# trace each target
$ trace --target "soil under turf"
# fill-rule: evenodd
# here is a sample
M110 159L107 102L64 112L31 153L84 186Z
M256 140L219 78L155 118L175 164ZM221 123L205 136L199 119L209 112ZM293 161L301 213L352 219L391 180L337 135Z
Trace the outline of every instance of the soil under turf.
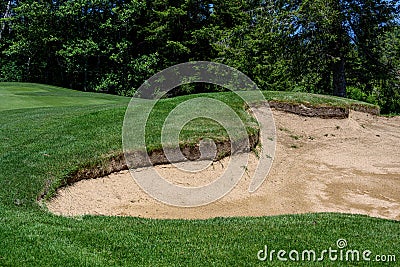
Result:
M202 219L216 217L245 216L261 216L318 212L336 212L362 214L377 217L400 220L400 117L388 118L359 112L351 111L348 119L326 119L305 117L273 109L277 132L277 144L275 158L269 175L259 190L251 194L247 190L250 180L258 161L256 156L252 153L244 175L237 186L223 198L211 204L196 208L179 208L166 205L153 199L140 189L128 171L124 171L100 178L80 181L70 186L59 189L56 196L46 203L49 210L56 214L71 216L87 214L102 215L133 216L151 218L169 218ZM163 177L178 185L191 186L200 186L212 181L222 173L228 164L229 157L215 163L200 173L194 174L180 171L172 165L160 165L155 167Z

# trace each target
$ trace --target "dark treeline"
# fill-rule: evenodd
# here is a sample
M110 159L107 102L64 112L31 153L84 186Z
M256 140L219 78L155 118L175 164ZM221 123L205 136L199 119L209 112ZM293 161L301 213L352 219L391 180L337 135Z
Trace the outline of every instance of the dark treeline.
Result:
M400 112L400 47L399 4L392 0L316 0L312 1L248 0L231 1L215 0L135 0L95 1L71 0L0 0L0 81L18 81L44 83L88 91L97 91L123 95L132 95L145 80L157 72L174 64L196 60L206 60L224 63L237 68L246 74L264 90L289 90L346 96L380 105L383 113ZM179 93L192 93L212 89L205 87L197 86L181 88Z

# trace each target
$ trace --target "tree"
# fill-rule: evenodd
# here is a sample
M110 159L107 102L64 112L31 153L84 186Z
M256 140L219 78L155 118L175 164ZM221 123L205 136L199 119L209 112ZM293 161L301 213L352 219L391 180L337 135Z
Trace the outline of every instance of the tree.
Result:
M0 7L0 41L2 40L3 32L6 30L7 22L11 17L12 13L12 0L8 0L6 1L2 1Z
M379 61L384 66L386 71L382 79L374 82L376 86L375 91L371 92L376 95L377 99L383 113L400 113L400 25L396 25L392 30L387 32L377 40L380 45L378 50L381 51Z
M390 27L390 23L396 14L396 2L392 1L380 0L376 1L370 0L331 0L327 1L307 1L303 4L299 6L299 19L297 25L298 29L295 35L301 46L305 42L307 49L302 49L308 60L318 63L322 63L329 68L333 76L332 80L333 94L339 96L345 96L346 92L346 66L349 54L353 49L357 51L362 66L368 74L363 77L357 77L359 81L366 83L385 72L381 69L377 71L376 67L380 64L376 53L378 45L375 41ZM318 51L320 58L316 58L315 51Z
M23 73L24 80L35 82L41 82L40 76L45 74L48 69L49 65L48 59L54 54L52 50L53 46L52 43L56 41L56 35L53 30L57 28L51 23L55 22L51 18L51 12L48 4L44 2L19 2L18 6L14 7L13 11L14 13L9 22L12 26L12 39L9 45L5 48L3 52L7 57L23 67Z
M219 25L226 25L231 27L228 31L225 27L221 29L222 40L214 45L219 52L218 61L239 69L255 81L261 88L269 90L284 90L291 87L287 74L290 59L285 56L285 48L291 28L291 11L276 3L265 3L261 6L256 3L245 3L241 6L234 4L230 6L224 6L225 10L216 10L216 13L220 20ZM228 17L229 13L233 17Z
M57 0L32 1L2 0L0 4L0 80L18 80L51 84L82 90L99 91L130 96L149 77L158 71L175 64L195 60L207 60L225 63L242 71L258 83L262 89L277 90L292 90L345 96L347 85L362 91L363 97L377 100L388 113L398 109L399 68L398 51L399 4L394 0L317 0L313 1L259 0L239 0L235 1L213 0L111 0L77 1ZM175 91L180 94L217 90L221 88L195 84Z

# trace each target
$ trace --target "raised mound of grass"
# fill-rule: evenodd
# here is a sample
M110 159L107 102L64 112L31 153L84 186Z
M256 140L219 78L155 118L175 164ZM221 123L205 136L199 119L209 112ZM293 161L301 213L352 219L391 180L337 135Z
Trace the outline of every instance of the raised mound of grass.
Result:
M191 266L218 265L247 265L268 264L257 259L257 252L267 245L274 250L311 249L319 251L335 247L337 239L345 238L351 249L370 250L375 254L398 254L400 227L400 222L351 215L327 214L294 215L259 218L222 218L200 221L164 220L87 216L76 218L66 218L52 215L37 204L36 200L46 186L55 189L70 174L82 168L99 166L111 157L121 153L121 128L129 98L98 94L78 92L44 85L0 83L0 141L0 241L0 266L106 266L127 265L164 266L173 264ZM187 126L186 133L182 133L183 142L192 142L201 137L203 133L195 131L199 127L209 127L207 133L216 138L226 138L218 125L211 125L202 121ZM253 119L248 116L240 99L229 93L206 95L225 101L244 118L249 132L258 130ZM186 96L161 101L158 107L160 114L168 114L167 110L187 99L195 96ZM158 149L157 132L153 130L148 137L153 149ZM327 258L316 265L345 265L343 261L333 262ZM273 264L278 266L288 264L275 259ZM153 118L154 127L162 123ZM362 266L364 261L351 263ZM312 97L299 94L298 97Z

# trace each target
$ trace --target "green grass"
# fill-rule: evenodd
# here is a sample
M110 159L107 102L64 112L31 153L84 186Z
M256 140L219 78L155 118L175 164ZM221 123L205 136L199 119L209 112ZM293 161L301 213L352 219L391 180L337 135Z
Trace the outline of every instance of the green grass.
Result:
M379 108L378 106L371 104L351 99L332 96L313 94L304 93L298 92L290 92L268 91L264 91L264 95L267 100L281 102L303 104L314 107L325 106L330 106L348 108L353 108L359 106L370 108Z
M161 126L167 117L174 108L185 101L193 99L194 96L183 96L169 99L163 99L157 103L149 118L146 130L146 144L149 151L161 149ZM202 139L209 138L219 142L228 141L229 137L225 129L217 122L210 119L199 118L191 121L184 126L179 136L181 145L190 145L197 144ZM259 128L254 118L250 116L245 110L243 100L232 93L218 93L213 94L201 94L195 95L195 97L206 98L210 98L218 100L228 104L238 115L246 127L247 134L256 134ZM226 123L228 128L232 129L233 133L232 138L239 140L248 137L240 135L240 131L241 125L237 125L234 120L229 117L225 118L223 111L217 106L208 106L208 112L213 114L213 118L218 119ZM202 112L189 104L182 109L182 113L192 113L196 116L202 115ZM179 116L172 121L174 125L168 125L173 129L178 130L181 120ZM152 104L146 101L145 104ZM140 118L140 112L137 117ZM199 103L205 102L200 100Z
M39 84L19 83L0 83L0 111L6 110L30 108L47 107L70 106L76 106L81 105L85 106L89 105L108 104L118 103L122 101L128 101L122 97L108 95L83 92Z
M256 253L267 245L272 249L299 250L310 249L321 250L335 247L335 241L342 237L347 240L351 249L370 250L375 254L396 254L399 262L400 234L400 222L351 215L327 214L294 215L257 218L221 218L209 220L157 220L95 216L68 218L52 215L36 203L36 199L47 183L56 188L67 175L83 167L99 165L111 156L121 153L121 130L128 99L109 95L83 93L44 85L0 83L0 256L0 266L162 266L175 265L184 266L225 265L242 266L266 265L270 262L258 262ZM211 124L203 120L197 120L186 126L180 137L183 143L195 142L204 135L222 139L226 138L226 134L217 123ZM159 148L158 129L162 120L174 106L196 95L162 100L152 116L147 139L153 150ZM248 132L257 130L254 120L244 112L241 100L229 93L202 95L226 101L236 111L245 122ZM345 262L333 263L327 260L318 266L336 265L347 266ZM296 96L307 100L312 96L305 94ZM22 98L19 103L14 99L19 93ZM274 265L287 265L275 260ZM364 266L365 262L354 263L354 265ZM38 100L46 96L46 103ZM145 105L145 101L138 101L138 105ZM290 94L282 94L282 99ZM70 99L64 102L59 99ZM310 265L306 261L303 266Z

